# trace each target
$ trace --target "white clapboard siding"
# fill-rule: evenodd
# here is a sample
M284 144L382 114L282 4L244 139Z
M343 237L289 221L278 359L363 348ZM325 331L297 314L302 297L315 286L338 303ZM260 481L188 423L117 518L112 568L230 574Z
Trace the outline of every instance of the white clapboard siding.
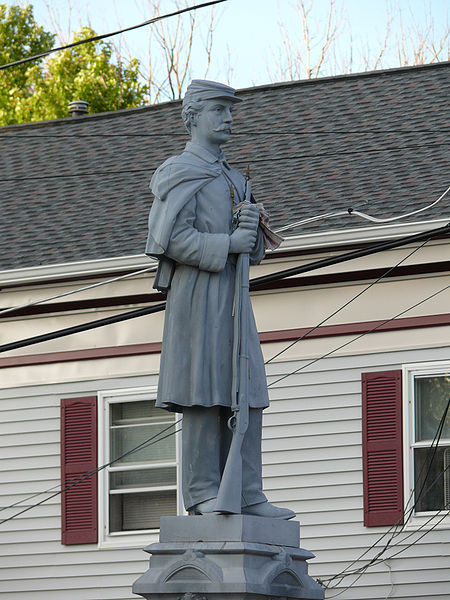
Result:
M354 568L362 567L379 552L387 538L379 539L389 528L364 528L362 521L361 372L400 368L401 364L446 358L443 349L428 348L366 355L328 357L270 386L271 407L265 412L263 438L263 466L264 488L270 500L296 510L301 526L301 545L317 555L310 563L310 573L321 580L338 574L355 560ZM0 526L0 600L114 600L132 600L131 585L147 568L149 556L139 548L98 549L96 545L62 546L60 542L60 498L56 497ZM22 504L0 512L0 520L42 500L43 494L27 501L28 496L45 491L59 483L59 401L62 396L93 395L99 390L137 387L155 384L155 377L130 377L126 378L40 386L3 391L0 401L0 468L1 472L0 503L2 507L23 500ZM360 578L349 577L325 593L327 599L339 593L340 600L382 600L387 597L405 600L418 600L426 597L435 600L449 600L450 567L449 530L437 528L408 548L423 532L404 531L394 540L385 556L404 550L396 557L372 567ZM267 364L268 384L300 367L309 361L284 361Z

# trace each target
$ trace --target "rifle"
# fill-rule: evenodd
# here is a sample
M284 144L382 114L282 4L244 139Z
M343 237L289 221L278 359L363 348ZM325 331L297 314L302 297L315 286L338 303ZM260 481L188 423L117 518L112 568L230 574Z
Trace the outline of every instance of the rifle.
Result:
M216 501L215 512L237 514L241 514L242 480L242 446L244 437L248 427L249 419L248 392L249 365L248 348L249 297L249 253L241 253L238 257L236 266L234 308L233 355L232 401L231 408L233 413L228 422L228 426L232 430L233 434ZM247 169L245 196L245 201L251 201L251 181L249 175L249 169Z

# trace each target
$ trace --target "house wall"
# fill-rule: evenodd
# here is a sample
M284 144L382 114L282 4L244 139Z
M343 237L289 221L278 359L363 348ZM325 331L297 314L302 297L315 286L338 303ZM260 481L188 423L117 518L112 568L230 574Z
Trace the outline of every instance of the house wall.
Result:
M405 364L449 359L450 326L372 333L270 387L271 405L265 414L263 440L264 484L269 500L296 510L301 526L302 546L317 554L310 564L311 575L322 579L336 574L365 551L388 528L365 528L362 524L361 406L361 372L396 369ZM93 394L100 390L154 385L157 381L159 354L151 354L0 369L0 468L3 472L0 505L6 506L59 484L59 398ZM60 600L131 600L131 584L148 566L141 542L137 547L98 549L96 545L62 546L60 542L60 500L58 496L0 526L0 599ZM397 557L370 569L349 589L340 594L339 598L380 600L388 597L415 600L426 596L438 600L447 599L450 575L449 524L444 523ZM267 331L315 325L370 283L369 281L257 292L252 297L259 331ZM389 318L449 284L448 274L391 278L376 285L326 324L348 323ZM8 353L7 356L160 341L162 328L162 313ZM4 342L124 311L131 307L109 310L74 311L70 314L4 320L2 328ZM303 340L266 367L269 383L356 337L349 335ZM410 250L404 248L339 266L339 271L393 265ZM3 297L3 305L14 305L70 286L47 286L12 290ZM449 312L448 292L428 301L403 316L418 316ZM148 277L115 284L107 292L116 295L151 291ZM445 246L439 241L415 253L413 262L432 262L445 258ZM310 257L271 260L253 271L252 276L318 258ZM287 341L262 344L266 360L287 346ZM395 550L401 549L421 535L407 531L395 539ZM353 582L351 576L338 588L326 592L329 599ZM84 297L107 296L106 289L100 288ZM4 518L16 513L21 505L0 513ZM39 495L24 505L42 500Z

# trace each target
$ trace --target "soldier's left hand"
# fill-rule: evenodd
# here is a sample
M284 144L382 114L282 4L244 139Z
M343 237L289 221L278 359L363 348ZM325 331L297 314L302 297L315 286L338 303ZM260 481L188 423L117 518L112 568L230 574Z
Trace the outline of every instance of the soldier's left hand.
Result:
M259 218L260 214L257 206L253 204L245 204L241 209L239 217L239 227L245 229L256 230L258 226L259 222Z

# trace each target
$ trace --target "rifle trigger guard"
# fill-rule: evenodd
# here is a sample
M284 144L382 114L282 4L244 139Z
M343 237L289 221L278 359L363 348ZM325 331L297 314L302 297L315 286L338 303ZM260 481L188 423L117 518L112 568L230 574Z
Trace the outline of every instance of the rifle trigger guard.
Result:
M238 411L234 411L234 412L230 418L228 419L227 424L228 428L233 432L235 430L236 426L236 421L237 417L236 412Z

